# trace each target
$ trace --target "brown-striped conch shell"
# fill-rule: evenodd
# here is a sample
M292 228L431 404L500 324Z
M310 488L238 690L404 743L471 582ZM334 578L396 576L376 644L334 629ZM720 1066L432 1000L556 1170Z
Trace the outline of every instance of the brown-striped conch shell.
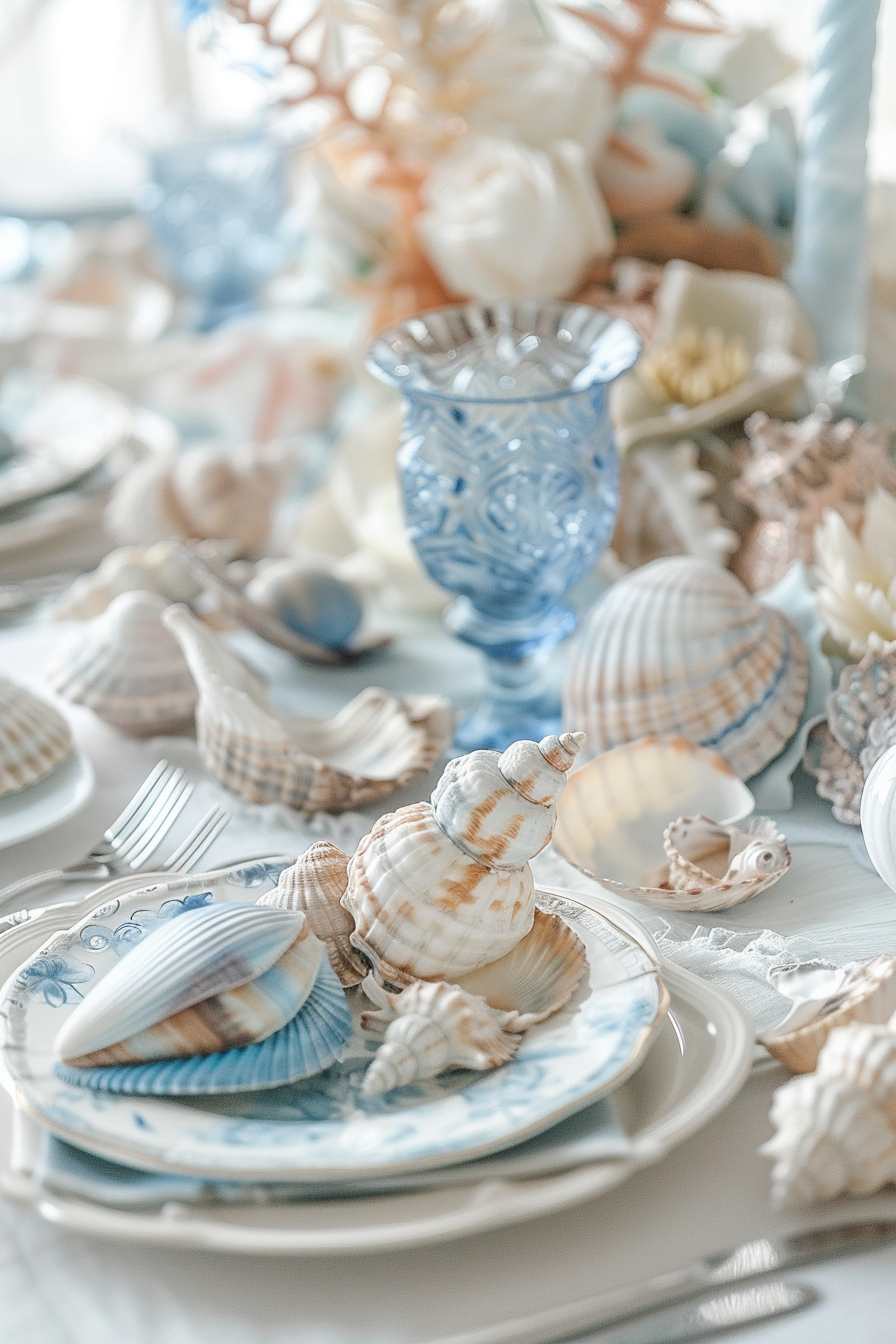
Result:
M759 1043L788 1068L797 1073L811 1072L815 1068L821 1051L833 1031L850 1023L885 1024L896 1010L896 958L889 954L881 954L864 963L849 963L841 968L818 961L771 970L769 978L776 989L792 1001L793 1007L782 1021L759 1037Z
M198 744L204 764L220 782L252 803L282 803L305 812L342 812L385 796L432 767L452 737L453 719L448 701L438 696L397 697L377 688L366 689L334 716L322 718L286 714L273 704L261 679L183 606L168 607L163 622L179 641L199 691L196 716Z
M349 939L354 927L353 919L340 903L348 883L347 873L349 857L331 842L321 841L310 846L293 865L282 872L275 889L257 900L256 904L285 909L298 910L304 913L311 931L325 946L330 963L341 983L346 986L358 984L368 974L369 968L362 960Z
M384 1039L366 1073L362 1085L363 1095L371 1096L456 1068L489 1070L513 1058L520 1041L520 1035L506 1030L508 1015L491 1008L484 998L469 993L455 985L439 982L417 982L398 994L382 994L380 1011L362 1014L362 1028L369 1030L385 1027Z
M0 675L0 797L16 792L37 782L57 767L72 751L72 735L68 723L53 706L12 680Z
M342 902L356 922L351 941L369 959L381 980L401 987L416 979L453 980L503 957L532 929L535 911L534 883L528 861L542 850L551 837L559 797L584 736L578 732L514 743L502 754L484 749L450 761L429 802L414 804L382 817L360 843L349 865L349 884Z

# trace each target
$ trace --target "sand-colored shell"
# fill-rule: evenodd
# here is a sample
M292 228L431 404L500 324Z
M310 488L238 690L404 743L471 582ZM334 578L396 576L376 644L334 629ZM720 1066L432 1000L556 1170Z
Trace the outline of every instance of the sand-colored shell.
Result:
M494 1008L506 1014L505 1030L522 1032L553 1015L568 1003L586 973L588 966L586 950L577 934L559 917L536 907L532 929L504 957L458 978L458 984L469 993L482 997Z
M323 718L285 714L270 701L264 683L183 606L172 606L164 613L164 623L181 645L200 694L196 717L199 749L205 765L220 782L252 803L283 803L304 812L342 812L387 795L417 775L430 769L450 741L454 721L448 701L438 696L397 697L374 687L361 693L336 715Z
M896 1179L896 1134L888 1123L886 1115L869 1094L849 1081L829 1080L812 1073L792 1080L775 1092L770 1116L777 1132L759 1151L775 1160L772 1175L772 1198L779 1207L802 1207L843 1194L867 1195Z
M851 1023L884 1024L896 1010L896 958L888 954L882 954L864 963L850 963L843 967L829 967L811 964L780 970L772 981L780 993L792 998L794 1006L781 1023L758 1038L761 1045L788 1068L797 1073L807 1073L815 1069L821 1052L832 1032Z
M11 679L0 675L0 797L16 792L37 782L57 767L71 753L73 740L68 723L54 707Z
M891 1025L878 1025L867 1022L853 1021L832 1031L820 1052L816 1070L818 1077L828 1080L843 1080L864 1091L886 1115L889 1123L896 1131L896 1032Z
M54 620L88 620L101 614L118 595L135 590L157 593L171 602L191 602L202 592L202 586L192 572L178 543L164 541L148 546L123 546L109 553L95 571L81 576L63 593L53 606L50 614Z
M292 866L283 871L274 890L259 898L257 904L283 909L300 910L305 915L312 933L324 944L331 966L342 984L346 986L357 984L367 975L369 968L352 945L350 937L355 923L340 902L349 881L347 873L349 857L331 842L321 841L310 846Z
M489 1070L511 1059L519 1046L520 1035L505 1029L506 1015L495 1010L481 997L475 996L453 984L417 982L399 994L386 996L387 1002L379 1011L364 1013L361 1026L368 1030L386 1026L384 1039L365 1075L362 1085L363 1095L374 1095L456 1068Z
M731 826L753 811L754 797L721 756L680 738L647 737L604 753L571 774L558 804L553 848L574 867L609 889L627 897L662 906L675 905L679 895L673 890L656 887L669 867L663 841L667 827L681 817L719 812L722 824Z
M587 617L572 649L564 690L564 723L586 732L586 750L589 757L647 735L677 735L721 753L741 778L749 779L780 753L796 729L805 703L808 684L808 657L800 634L782 613L753 599L733 575L696 556L657 560L620 580Z
M47 684L65 699L91 709L96 715L122 732L135 736L147 736L182 730L191 725L198 696L194 682L179 644L160 619L169 602L155 592L127 591L114 598L105 611L65 637L54 651L46 669Z
M582 740L578 733L514 744L504 754L481 750L450 762L429 803L414 804L382 817L360 843L349 865L349 884L342 901L356 923L350 940L371 962L381 980L403 986L416 979L454 980L507 954L532 929L535 907L534 884L528 861L548 843L555 818L555 800Z
M743 828L717 823L702 815L677 819L664 832L664 847L668 860L668 870L661 876L660 886L671 888L680 898L667 903L679 909L717 910L727 908L755 896L779 880L788 870L792 858L785 839L769 818L755 817Z

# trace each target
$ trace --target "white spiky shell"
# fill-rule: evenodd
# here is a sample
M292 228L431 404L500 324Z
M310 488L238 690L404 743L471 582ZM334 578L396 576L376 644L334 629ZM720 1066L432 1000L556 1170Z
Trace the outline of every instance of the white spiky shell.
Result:
M321 841L310 846L293 865L282 872L274 890L259 898L257 904L281 909L300 910L305 914L312 932L324 944L331 965L342 984L348 986L360 983L370 970L351 943L350 936L355 923L340 902L348 883L347 872L349 857L331 842Z
M896 1033L891 1026L854 1021L832 1030L819 1054L816 1071L818 1077L829 1081L838 1080L846 1081L865 1092L885 1114L891 1126L896 1130Z
M342 812L385 796L430 768L450 741L454 720L447 700L437 696L398 697L376 688L366 689L333 717L317 718L285 714L270 701L264 683L182 605L167 608L163 622L179 641L200 694L196 717L199 749L206 767L227 787L253 803L284 803L303 812Z
M72 735L68 723L54 707L11 679L0 675L0 797L28 787L46 776L69 755L72 749Z
M886 1115L867 1092L847 1081L808 1074L791 1080L775 1092L770 1116L777 1132L759 1151L774 1159L772 1186L773 1202L782 1207L803 1207L844 1193L859 1195L872 1193L896 1178L896 1134L889 1126Z
M489 1070L512 1058L519 1044L520 1036L505 1029L507 1015L492 1009L484 998L472 995L454 984L417 982L399 994L386 996L387 1004L379 1011L362 1014L362 1027L369 1030L387 1024L383 1041L361 1084L364 1095L374 1095L455 1068Z
M190 725L197 701L196 687L179 644L160 620L169 602L157 593L135 590L117 595L102 613L65 637L52 654L46 673L47 682L61 697L86 707L119 730L138 737L176 731Z
M720 753L742 779L751 778L779 753L795 731L805 703L808 684L808 659L802 639L788 619L775 609L757 602L731 573L695 556L656 560L619 581L586 619L572 650L564 691L564 723L586 732L589 757L646 735L678 735Z
M450 763L429 802L414 804L382 817L361 841L349 864L349 883L342 901L356 923L351 938L386 982L403 986L415 979L454 980L504 956L532 929L535 908L534 883L528 862L549 840L555 816L555 802L581 741L580 735L571 734L534 743L515 743L503 754L480 751Z
M825 1043L834 1031L851 1023L885 1024L896 1010L896 958L889 954L882 954L864 963L851 963L839 968L831 968L831 984L827 990L810 963L806 970L814 977L809 981L798 966L784 971L773 980L778 991L793 998L795 1005L782 1022L759 1037L759 1043L788 1068L797 1073L806 1073L815 1069ZM800 980L805 980L807 988L802 990ZM814 988L814 981L819 981L821 988Z

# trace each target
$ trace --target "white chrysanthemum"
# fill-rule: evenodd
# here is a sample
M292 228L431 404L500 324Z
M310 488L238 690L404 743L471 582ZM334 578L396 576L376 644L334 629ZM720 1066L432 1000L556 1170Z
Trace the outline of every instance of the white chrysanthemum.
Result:
M867 502L864 522L859 540L852 534L843 518L833 510L827 510L815 531L815 550L818 572L824 584L818 595L819 610L831 634L857 658L881 642L896 640L896 498L879 488Z

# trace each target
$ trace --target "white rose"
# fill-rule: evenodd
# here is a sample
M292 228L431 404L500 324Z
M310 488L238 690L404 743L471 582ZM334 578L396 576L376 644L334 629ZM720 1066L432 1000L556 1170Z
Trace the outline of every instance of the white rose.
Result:
M433 170L423 190L424 208L416 223L425 249L448 289L484 301L513 297L559 298L575 288L592 260L612 254L615 239L608 214L598 191L586 153L581 145L564 139L543 150L494 136L467 136Z

